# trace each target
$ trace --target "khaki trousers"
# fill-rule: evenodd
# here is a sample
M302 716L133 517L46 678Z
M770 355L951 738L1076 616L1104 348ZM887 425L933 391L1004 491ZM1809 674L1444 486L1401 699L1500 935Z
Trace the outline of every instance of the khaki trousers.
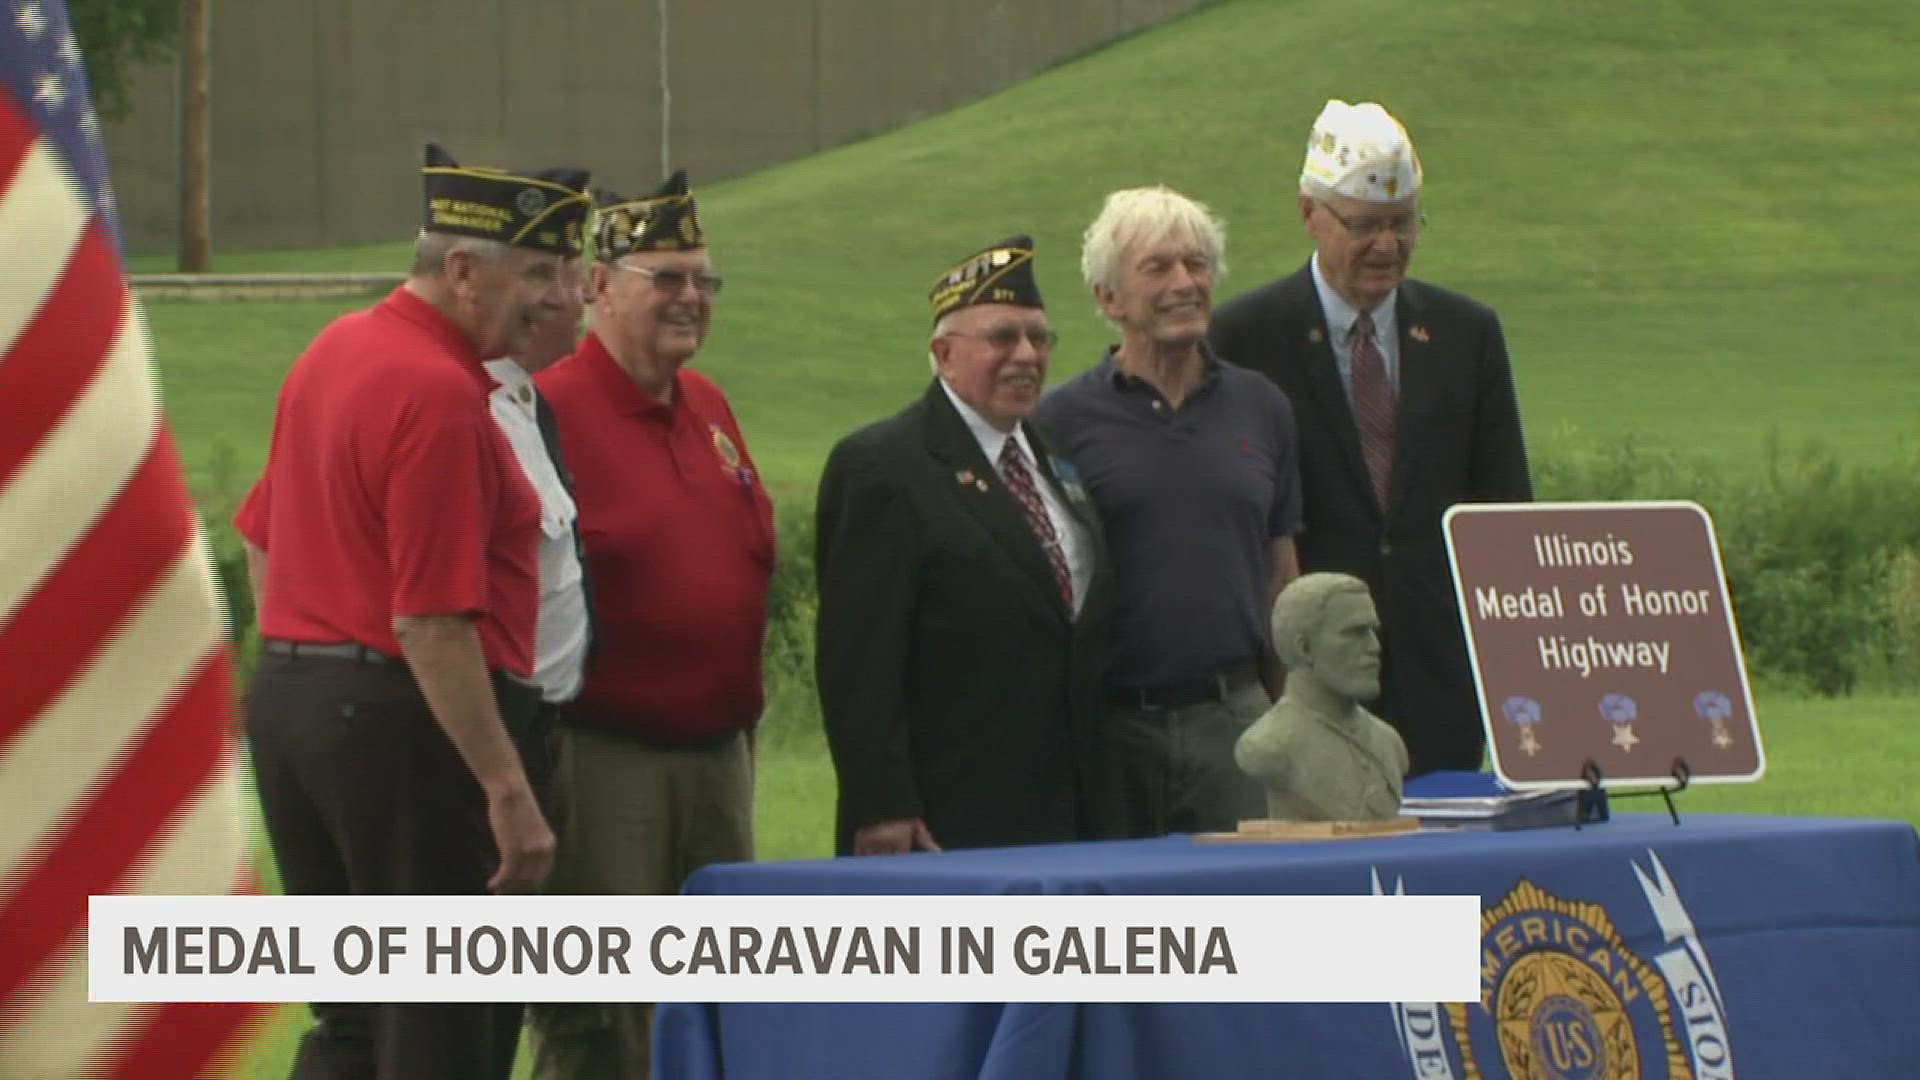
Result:
M676 895L692 871L711 863L752 860L753 764L749 740L742 734L712 746L665 748L597 729L561 726L553 789L558 821L556 864L546 891L553 894ZM537 1003L528 1006L536 1080L644 1080L649 1076L651 1003Z

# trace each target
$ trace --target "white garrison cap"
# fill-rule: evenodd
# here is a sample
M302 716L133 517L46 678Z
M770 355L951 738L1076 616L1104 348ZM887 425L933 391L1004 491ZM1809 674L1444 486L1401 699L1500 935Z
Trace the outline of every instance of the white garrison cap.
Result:
M1371 102L1354 105L1335 99L1328 102L1314 124L1300 178L1317 182L1337 194L1363 200L1380 202L1407 199L1419 192L1423 171L1406 129L1380 105Z

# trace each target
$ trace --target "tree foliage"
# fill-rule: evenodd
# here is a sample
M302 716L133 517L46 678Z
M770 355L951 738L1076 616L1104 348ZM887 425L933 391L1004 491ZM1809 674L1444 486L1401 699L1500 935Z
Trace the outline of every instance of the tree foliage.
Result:
M180 22L180 0L68 0L68 16L76 42L85 60L95 109L104 120L123 119L132 109L128 86L134 66L171 55L177 42Z

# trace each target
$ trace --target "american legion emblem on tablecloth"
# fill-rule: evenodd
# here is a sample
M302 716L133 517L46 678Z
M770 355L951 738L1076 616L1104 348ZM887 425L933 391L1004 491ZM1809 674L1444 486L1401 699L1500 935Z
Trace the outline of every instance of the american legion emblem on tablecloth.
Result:
M1391 1006L1395 1028L1412 1076L1428 1080L1477 1080L1485 1076L1507 1076L1519 1080L1731 1080L1734 1074L1722 995L1692 921L1660 859L1649 851L1649 867L1630 865L1667 947L1645 956L1628 947L1609 912L1601 904L1559 897L1524 879L1481 914L1481 1000L1476 1004L1402 1003ZM1386 892L1376 868L1371 886L1375 895ZM1394 895L1406 893L1404 878L1394 882Z

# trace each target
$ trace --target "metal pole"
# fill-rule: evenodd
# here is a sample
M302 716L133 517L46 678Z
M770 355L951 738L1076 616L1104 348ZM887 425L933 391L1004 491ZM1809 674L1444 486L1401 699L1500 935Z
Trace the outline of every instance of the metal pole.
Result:
M668 0L658 0L657 4L659 31L659 53L658 62L660 93L660 172L663 177L670 172L672 165L670 150L671 106L671 93L669 75L669 31Z
M210 0L181 0L181 92L179 171L179 240L178 265L180 272L206 272L210 263Z

